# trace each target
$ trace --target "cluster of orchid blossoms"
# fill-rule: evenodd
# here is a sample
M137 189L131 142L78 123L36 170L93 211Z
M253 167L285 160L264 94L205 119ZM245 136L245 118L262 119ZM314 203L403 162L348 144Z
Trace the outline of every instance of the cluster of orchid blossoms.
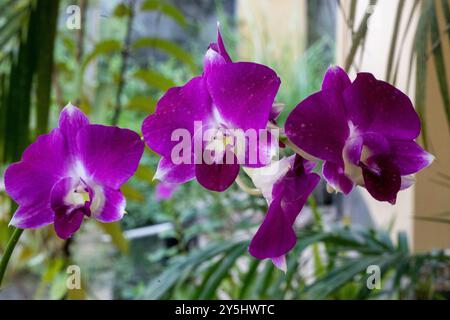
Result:
M412 185L414 180L412 175L430 164L434 157L422 149L414 140L420 133L420 122L409 98L393 86L377 79L370 73L359 73L353 83L343 70L336 66L329 68L324 77L321 90L299 103L287 118L284 128L278 127L276 119L281 110L275 100L281 82L275 71L265 65L249 62L232 62L226 50L219 31L217 43L211 43L205 55L203 73L182 86L169 89L158 102L155 111L144 120L142 127L143 139L149 148L161 156L155 178L161 181L160 199L170 197L171 187L195 179L205 188L217 192L225 191L237 180L241 167L268 202L268 212L248 247L250 254L259 259L271 259L278 268L285 269L285 254L295 246L297 237L293 225L309 196L320 180L316 164L322 162L322 175L330 189L347 194L356 186L364 187L376 199L394 204L399 191ZM59 121L59 127L40 137L26 149L20 161L11 165L5 172L5 185L7 193L20 205L10 223L19 228L37 228L53 223L57 235L63 239L69 238L79 229L84 218L92 217L102 222L118 221L124 215L125 199L119 189L136 171L145 145L137 133L126 129L90 124L87 117L76 107L69 105L62 110ZM279 159L279 148L289 148L294 151L294 155Z

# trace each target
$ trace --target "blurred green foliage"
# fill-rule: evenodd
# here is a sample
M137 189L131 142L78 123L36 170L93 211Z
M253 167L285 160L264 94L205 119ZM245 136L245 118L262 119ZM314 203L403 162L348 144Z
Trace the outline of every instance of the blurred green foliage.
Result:
M136 175L121 189L127 198L127 215L121 222L102 226L92 223L84 224L82 232L68 243L57 239L51 227L25 233L15 253L9 283L29 276L36 284L31 297L59 299L66 298L98 298L98 290L112 285L113 298L135 299L140 298L210 299L217 298L251 299L266 298L282 299L317 298L347 299L360 298L441 298L435 286L435 280L450 258L439 251L420 254L410 253L405 235L400 234L396 243L391 240L387 231L352 228L338 224L329 229L322 225L317 207L310 200L316 220L305 229L299 231L297 247L288 255L288 272L284 274L267 261L254 260L247 252L248 241L265 215L266 200L245 194L235 186L221 195L207 191L194 182L182 185L170 200L156 202L153 177L159 158L147 148ZM116 6L110 6L112 2L79 0L82 16L108 8L99 19L82 19L81 30L70 30L65 27L63 9L72 3L67 0L0 0L0 157L3 167L19 158L24 148L39 134L56 125L59 111L70 101L87 113L92 122L117 125L139 131L143 119L154 110L156 102L168 87L182 84L201 71L204 45L187 44L156 36L154 32L132 36L137 19L142 15L153 14L167 18L185 33L200 32L204 23L187 16L168 0L118 1ZM334 43L332 39L323 38L310 44L304 54L295 61L275 61L267 56L263 62L275 69L284 81L276 100L287 105L280 118L280 124L299 101L320 88L323 72L334 59ZM222 2L216 1L216 8L227 47L234 59L239 40L235 30L235 22L223 9ZM7 226L14 207L0 186L0 248L4 248L10 231ZM65 266L78 263L83 269L83 290L65 290ZM123 231L167 222L172 227L155 235L128 241ZM366 267L377 263L382 269L384 289L372 291L365 290ZM363 25L355 31L355 49L362 44L365 32ZM397 61L393 57L388 73L395 80ZM419 62L424 52L417 40L416 53ZM431 38L436 36L433 20L427 20L432 31ZM441 68L440 53L435 51L436 65ZM103 233L108 234L111 242L102 242ZM101 275L106 275L106 281L100 282ZM59 4L60 19L56 21ZM441 76L440 81L445 84L445 77Z

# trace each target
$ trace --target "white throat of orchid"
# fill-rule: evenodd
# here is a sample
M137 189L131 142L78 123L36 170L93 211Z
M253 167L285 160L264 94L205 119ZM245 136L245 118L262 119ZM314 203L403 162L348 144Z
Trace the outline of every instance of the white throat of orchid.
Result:
M364 179L362 173L362 169L351 161L350 160L348 155L349 151L352 146L351 145L352 140L357 139L359 134L356 126L350 121L348 122L349 130L349 135L346 142L345 146L344 146L342 154L344 162L344 171L345 175L351 179L355 184L359 185L364 186ZM359 160L363 163L366 163L366 161L372 154L369 148L363 145L360 158Z
M76 161L76 162L70 173L71 177L78 177L77 179L78 181L74 187L69 190L64 199L64 203L72 206L79 207L84 206L86 202L90 202L89 207L92 215L95 216L101 212L105 204L105 196L104 191L102 186L94 182L87 174L85 169L83 165L80 161Z
M88 203L91 199L90 198L89 191L85 183L80 180L80 182L73 188L71 188L64 198L64 203L71 206L78 207L84 206L87 201Z

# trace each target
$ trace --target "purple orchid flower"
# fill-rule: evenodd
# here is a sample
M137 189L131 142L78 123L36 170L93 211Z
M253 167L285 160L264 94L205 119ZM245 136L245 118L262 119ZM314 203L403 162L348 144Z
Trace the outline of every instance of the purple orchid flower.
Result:
M10 165L5 172L5 183L6 191L20 206L9 223L19 228L38 228L53 223L57 235L64 240L71 237L80 227L84 217L92 217L101 222L112 222L123 218L126 201L119 188L135 173L144 149L144 144L138 134L130 130L100 125L89 124L88 118L77 108L70 104L62 110L59 120L59 127L54 129L48 134L42 135L25 150L20 161Z
M171 198L176 190L179 188L179 184L169 183L164 182L160 182L156 185L155 190L155 199L158 201L167 200Z
M364 186L373 197L380 201L387 201L394 204L399 190L409 187L414 181L411 175L430 165L434 157L422 149L414 140L420 133L420 121L409 98L395 87L385 82L378 80L370 73L359 73L352 83L347 74L340 67L332 67L326 72L322 86L322 90L308 97L297 106L288 117L285 126L286 135L295 145L308 154L325 161L323 168L323 176L332 188L347 194L357 185Z
M270 258L279 269L286 271L286 265L285 254L295 246L297 237L293 227L295 221L307 200L308 197L317 185L321 177L311 171L315 168L315 163L304 159L298 155L287 157L264 168L254 169L246 169L253 182L262 192L269 205L268 212L262 224L251 241L249 248L250 254L256 258L261 259Z
M252 162L249 156L251 146L247 145L243 151L231 147L236 137L229 134L229 129L252 130L256 131L266 129L272 109L273 102L281 82L273 70L263 65L249 62L232 62L226 50L219 29L217 43L212 43L206 53L204 61L204 71L202 75L192 79L183 86L169 89L158 102L155 113L144 119L142 130L146 144L162 157L159 163L155 178L170 183L183 183L195 178L205 188L215 191L224 191L234 182L239 172L240 167L238 159L244 159L240 164L257 167L267 164L275 141L270 135L266 140L259 139L256 147L261 156L256 162ZM179 142L172 139L172 134L181 129L185 130L195 143L200 132L209 131L213 133L205 140L201 136L200 157L194 148L182 153L182 157L188 159L179 163L173 159L172 152ZM210 152L209 161L204 161L206 151Z

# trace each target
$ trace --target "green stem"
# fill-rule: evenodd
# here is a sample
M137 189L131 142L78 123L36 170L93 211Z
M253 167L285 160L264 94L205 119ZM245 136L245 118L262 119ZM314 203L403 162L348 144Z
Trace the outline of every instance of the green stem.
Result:
M7 244L5 252L1 260L0 265L0 286L1 288L2 281L11 256L18 241L23 231L23 229L21 229L15 228Z

